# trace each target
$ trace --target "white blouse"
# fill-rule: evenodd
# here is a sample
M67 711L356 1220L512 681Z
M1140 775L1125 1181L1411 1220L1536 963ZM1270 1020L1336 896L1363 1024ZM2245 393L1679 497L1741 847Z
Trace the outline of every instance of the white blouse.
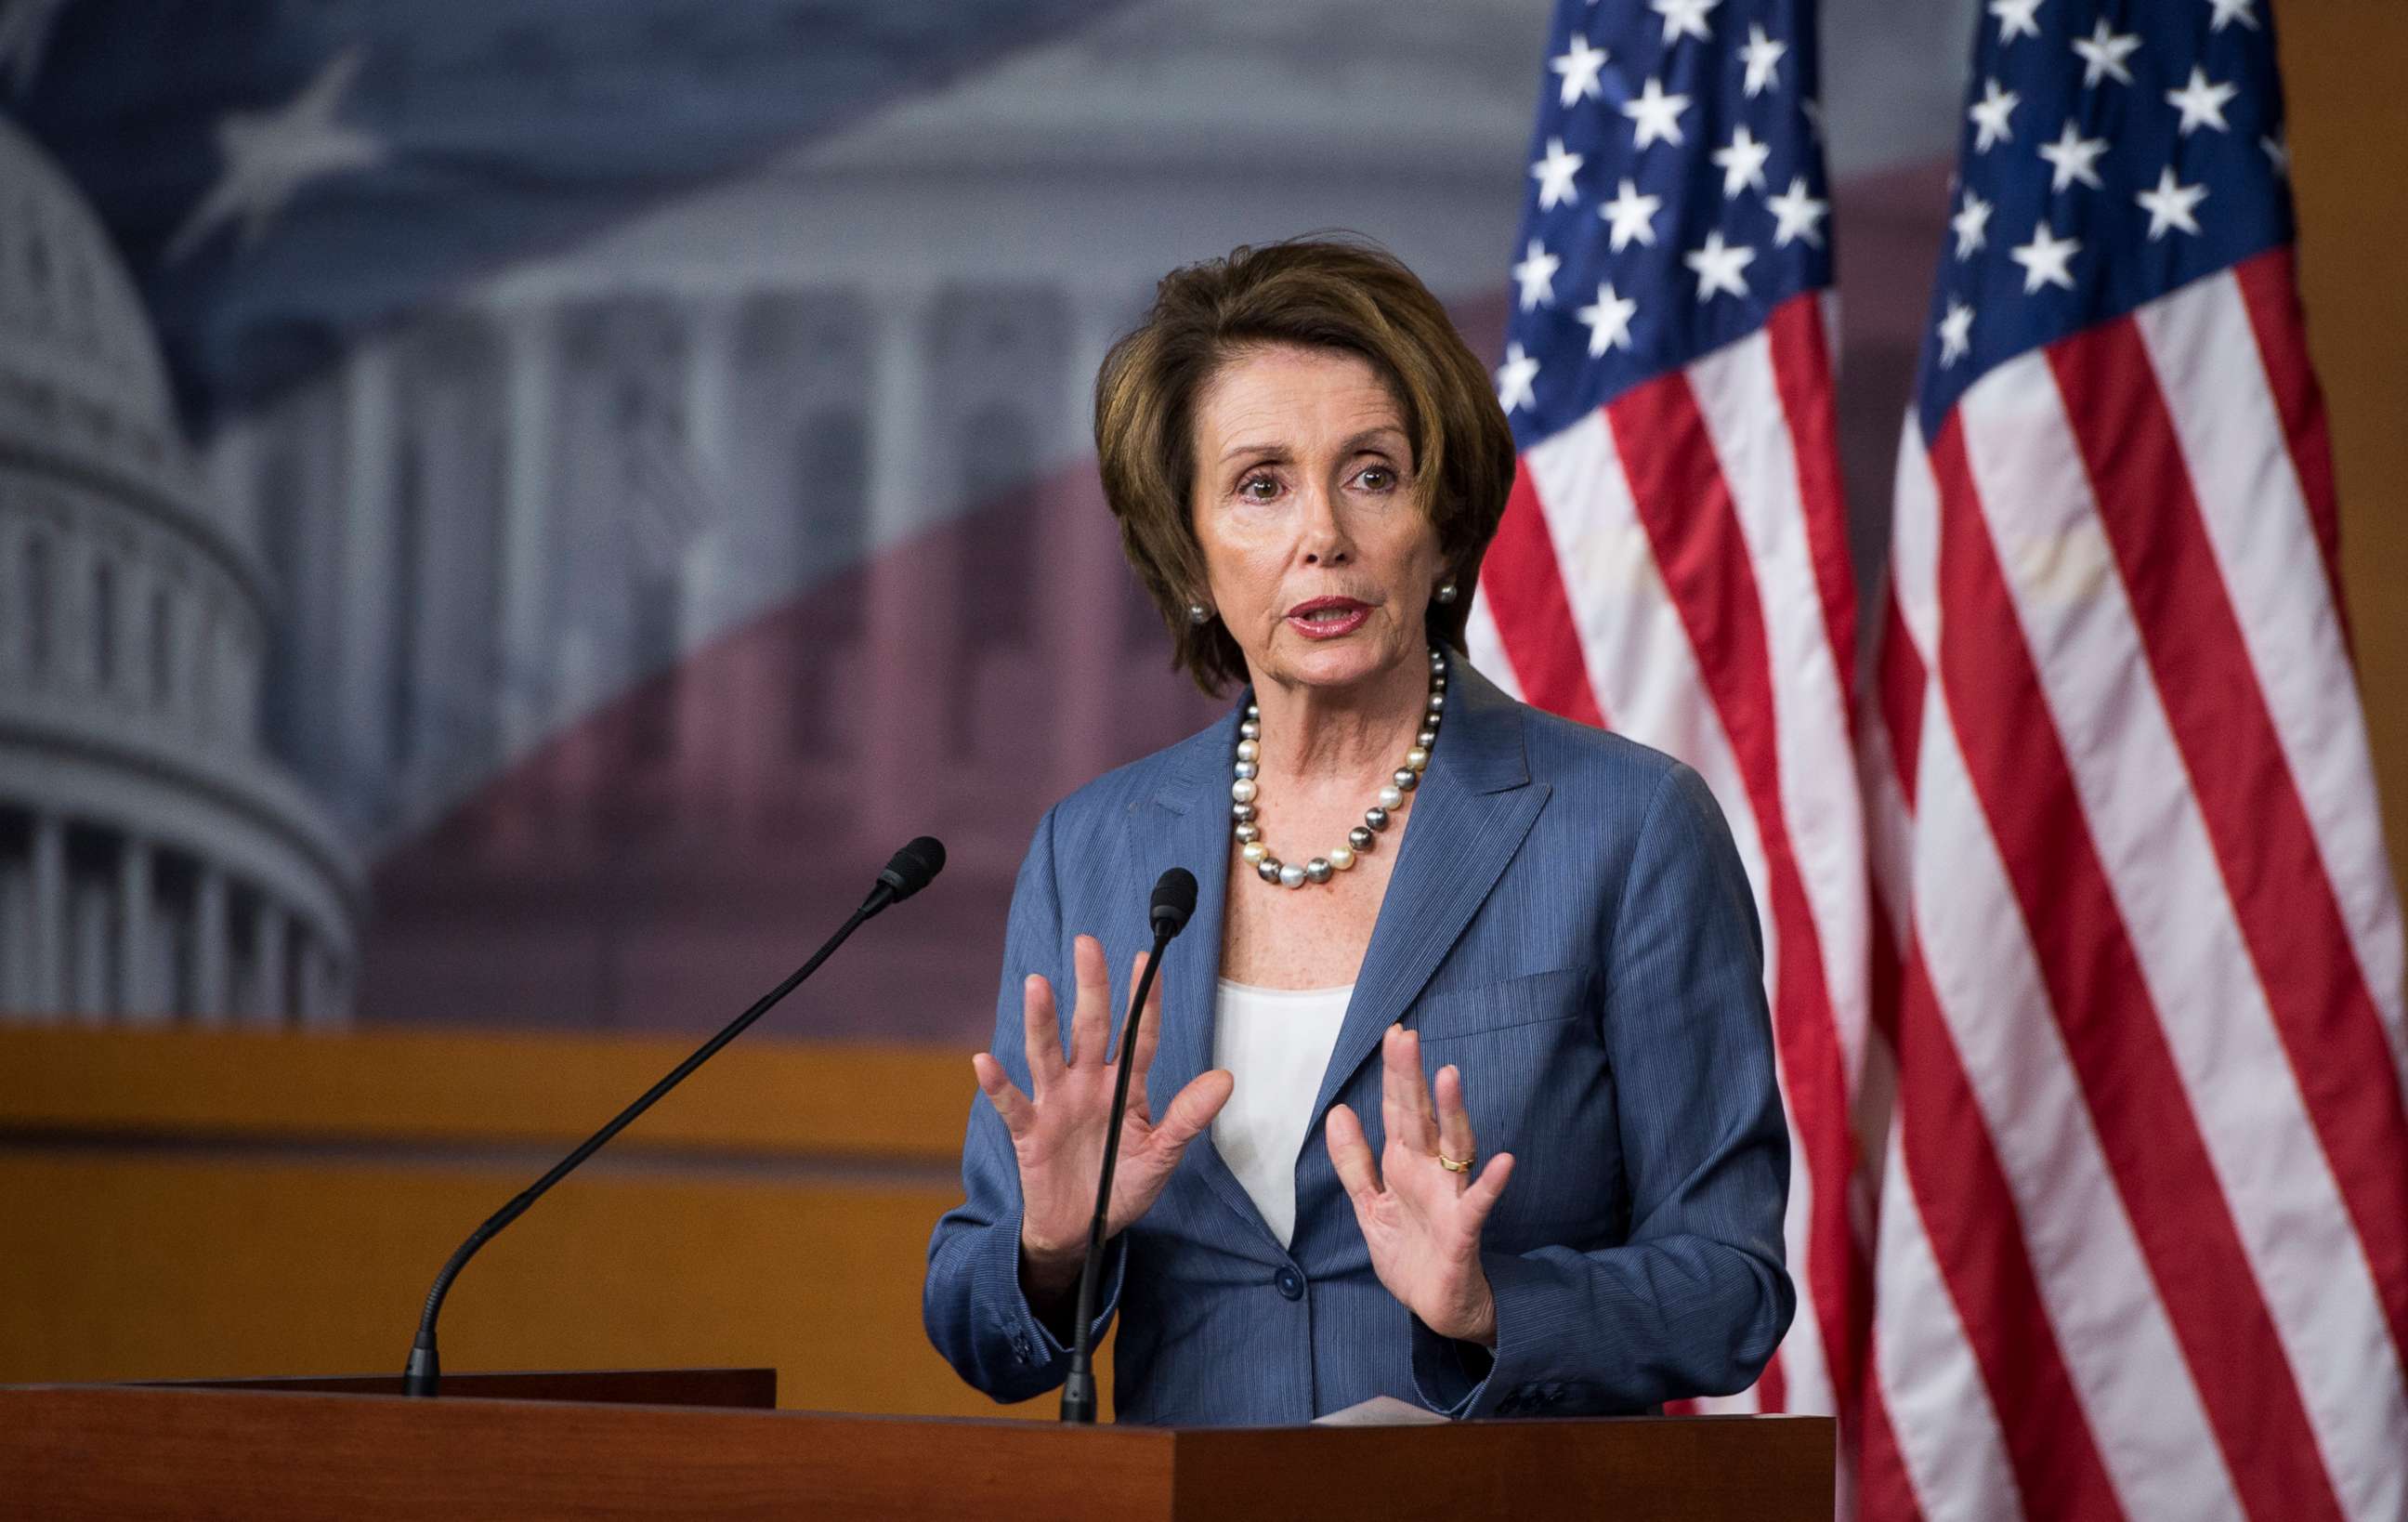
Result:
M1216 998L1213 1063L1234 1075L1234 1091L1212 1123L1212 1142L1283 1246L1291 1242L1295 1221L1295 1170L1312 1114L1351 997L1352 986L1309 990L1268 989L1220 979Z

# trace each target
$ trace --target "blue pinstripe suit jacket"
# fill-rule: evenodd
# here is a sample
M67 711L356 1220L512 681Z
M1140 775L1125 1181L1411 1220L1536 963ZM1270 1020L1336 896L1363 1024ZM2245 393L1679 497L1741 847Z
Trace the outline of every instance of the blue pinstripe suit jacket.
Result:
M1111 1243L1097 1336L1118 1315L1113 1403L1120 1420L1191 1425L1297 1423L1383 1393L1458 1416L1630 1413L1673 1398L1742 1389L1770 1357L1794 1314L1782 1235L1788 1167L1753 903L1720 810L1694 771L1646 747L1519 705L1456 658L1448 719L1419 792L1296 1168L1297 1228L1283 1249L1207 1135L1195 1142L1149 1213ZM1165 955L1164 1032L1149 1086L1159 1103L1209 1066L1229 854L1227 770L1239 710L1196 737L1102 777L1056 805L1039 827L1014 889L993 1052L1025 1092L1021 981L1032 970L1068 989L1073 935L1098 934L1119 979L1147 937L1148 893L1163 869L1184 865L1202 886L1193 922ZM1381 1285L1320 1134L1329 1106L1348 1102L1381 1147L1379 1039L1399 1020L1419 1030L1428 1067L1457 1064L1483 1154L1512 1150L1518 1166L1484 1234L1484 1265L1498 1304L1494 1354L1431 1333ZM983 1097L974 1099L964 1151L965 1200L935 1227L923 1295L929 1337L965 1379L1001 1401L1026 1399L1060 1385L1068 1355L1018 1287L1018 1174L1005 1126Z

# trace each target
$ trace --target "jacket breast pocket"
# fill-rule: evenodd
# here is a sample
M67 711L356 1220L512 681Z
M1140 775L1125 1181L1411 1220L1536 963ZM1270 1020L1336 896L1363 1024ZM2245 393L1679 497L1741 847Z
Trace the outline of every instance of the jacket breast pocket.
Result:
M1443 993L1426 995L1413 1005L1411 1023L1426 1042L1436 1042L1525 1026L1576 1019L1592 1014L1589 969L1567 968L1531 973Z

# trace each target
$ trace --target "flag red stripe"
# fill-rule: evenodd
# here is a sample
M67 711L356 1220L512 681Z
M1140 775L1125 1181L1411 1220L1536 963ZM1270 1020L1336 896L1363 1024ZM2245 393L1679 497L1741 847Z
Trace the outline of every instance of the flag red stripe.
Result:
M2101 324L2055 345L2048 353L2153 673L2270 1009L2386 1309L2395 1345L2408 1357L2408 1118L2381 1019L2357 962L2352 940L2218 569L2175 430L2137 327L2128 319Z
M1768 1413L1786 1412L1786 1373L1780 1348L1776 1348L1756 1383L1759 1412Z
M1928 672L1904 621L1902 610L1894 592L1885 601L1877 674L1886 738L1895 760L1899 784L1910 809L1914 806L1918 770L1922 715Z
M1731 742L1756 818L1770 882L1763 885L1776 923L1775 1032L1791 1112L1803 1148L1813 1189L1807 1273L1833 1388L1844 1397L1853 1390L1860 1343L1851 1323L1861 1314L1864 1268L1846 1214L1854 1146L1845 1117L1846 1089L1818 939L1786 825L1781 795L1771 669L1759 591L1736 510L1685 374L1671 371L1635 387L1605 409L1639 517L1648 535L1659 572L1689 638L1703 679Z
M2286 1356L2254 1277L2098 854L1985 525L1964 445L1962 412L1951 414L1930 450L1940 492L1939 577L1942 619L1937 658L1949 711L1975 790L2015 891L2057 1021L2117 1188L2243 1503L2254 1516L2306 1519L2342 1515Z
M1911 938L1904 969L1898 1050L1899 1148L1929 1244L1987 1388L2028 1517L2109 1518L2124 1515L2052 1327L2023 1236L2020 1212L1967 1071L1942 1013L1918 945Z
M2332 608L2341 625L2345 649L2351 642L2340 574L2338 510L2323 397L2310 361L2296 285L2294 250L2287 244L2235 266L2231 272L2243 299L2282 423L2286 446L2324 564Z
M1843 719L1854 719L1856 637L1854 573L1848 547L1846 502L1840 481L1830 347L1823 324L1820 293L1808 291L1784 303L1771 312L1767 323L1771 366L1790 436L1813 573L1841 686Z
M1584 660L1556 553L1526 461L1517 470L1503 516L1483 561L1481 590L1526 702L1575 720L1602 727L1605 724Z
M1887 1522L1922 1522L1923 1515L1876 1378L1865 1381L1861 1411L1862 1442L1859 1472L1857 1515Z

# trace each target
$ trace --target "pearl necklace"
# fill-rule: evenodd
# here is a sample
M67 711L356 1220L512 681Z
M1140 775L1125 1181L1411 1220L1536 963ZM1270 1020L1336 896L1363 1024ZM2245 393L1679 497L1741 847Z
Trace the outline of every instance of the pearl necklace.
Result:
M1285 864L1268 853L1256 822L1260 726L1259 706L1249 702L1239 728L1231 788L1234 834L1242 856L1265 882L1295 890L1308 883L1327 883L1337 872L1352 869L1359 853L1371 849L1378 835L1389 826L1392 811L1401 808L1405 794L1414 791L1426 766L1443 711L1447 682L1444 654L1434 649L1430 653L1430 690L1421 729L1390 783L1380 790L1377 804L1366 811L1363 824L1350 830L1348 841L1302 865Z

